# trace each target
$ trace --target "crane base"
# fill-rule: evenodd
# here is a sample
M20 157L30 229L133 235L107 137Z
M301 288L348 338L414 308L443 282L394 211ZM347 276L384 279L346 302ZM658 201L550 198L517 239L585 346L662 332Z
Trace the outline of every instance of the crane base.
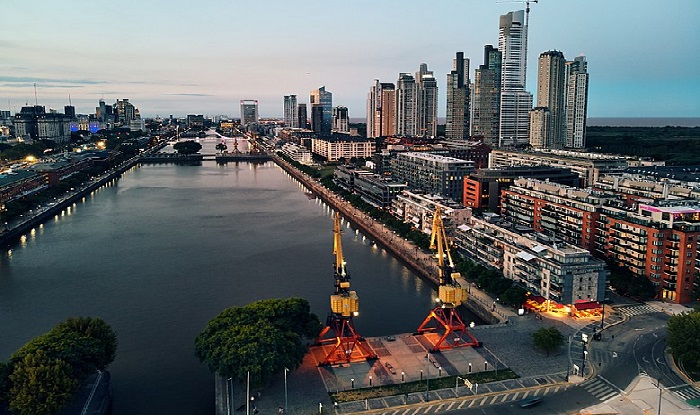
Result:
M340 317L332 314L328 317L326 327L322 330L317 339L315 345L319 346L328 345L333 346L319 366L324 366L368 360L377 358L377 356L363 338L356 333L351 317ZM333 335L326 337L330 332Z
M429 314L417 330L416 334L434 333L441 334L440 338L435 343L430 351L435 352L452 349L458 347L470 346L474 347L480 344L473 335L467 331L466 326L462 320L457 310L452 308L435 307Z

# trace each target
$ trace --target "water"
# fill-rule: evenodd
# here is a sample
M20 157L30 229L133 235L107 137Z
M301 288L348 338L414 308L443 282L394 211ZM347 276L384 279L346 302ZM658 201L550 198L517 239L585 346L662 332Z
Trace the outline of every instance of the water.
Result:
M323 322L329 309L328 298L333 288L332 221L331 210L317 199L308 199L302 188L273 163L255 164L244 163L219 166L206 161L200 166L150 165L132 169L110 187L104 187L48 223L36 229L9 251L0 253L0 358L4 360L22 344L71 316L96 316L105 319L118 333L119 345L117 357L111 367L115 394L113 414L211 414L213 410L213 379L207 368L193 357L193 340L210 319L226 308L265 298L299 296L307 299ZM359 333L366 337L414 331L430 309L434 289L346 224L343 245L353 287L360 297L360 316L355 320ZM206 140L204 152L211 153L217 140Z

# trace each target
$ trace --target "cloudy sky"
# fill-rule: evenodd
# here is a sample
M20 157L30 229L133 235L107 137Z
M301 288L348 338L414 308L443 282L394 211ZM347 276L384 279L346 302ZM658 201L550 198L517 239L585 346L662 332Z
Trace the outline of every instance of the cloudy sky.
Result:
M92 113L101 96L109 103L127 97L147 116L194 113L239 115L239 99L258 99L262 116L282 116L283 95L296 94L301 102L308 102L309 91L323 85L333 93L333 105L346 105L352 117L365 117L366 95L375 78L395 83L399 72L416 72L423 61L434 71L440 90L439 116L444 116L446 75L451 69L454 53L462 50L471 60L472 70L482 63L484 44L497 44L499 15L526 7L523 1L479 0L298 0L120 0L71 0L38 2L30 8L25 0L3 0L0 30L0 109L18 111L21 106L35 102L34 84L36 83L38 104L62 110L70 98L79 113ZM589 117L700 117L700 58L697 43L700 38L700 1L604 0L542 0L531 4L529 37L528 90L536 92L536 61L540 52L560 49L568 60L585 53L590 74Z

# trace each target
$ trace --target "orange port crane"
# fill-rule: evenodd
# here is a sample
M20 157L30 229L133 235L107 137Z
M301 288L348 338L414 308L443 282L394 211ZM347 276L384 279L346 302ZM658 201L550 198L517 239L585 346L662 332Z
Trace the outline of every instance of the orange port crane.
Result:
M322 366L371 359L377 359L376 355L362 337L358 335L354 328L353 317L358 315L359 309L359 300L356 292L350 290L350 277L347 272L342 249L340 216L337 211L334 216L334 248L333 253L335 257L334 266L335 288L334 294L330 296L331 311L328 316L326 325L317 338L316 345L333 345L320 365Z
M437 300L439 305L432 309L417 331L418 334L437 333L439 337L430 351L432 352L464 346L477 346L479 342L468 331L456 308L467 299L467 291L455 280L461 276L458 272L454 272L454 264L452 260L443 222L441 209L437 206L433 218L430 249L436 251L438 263L439 283Z

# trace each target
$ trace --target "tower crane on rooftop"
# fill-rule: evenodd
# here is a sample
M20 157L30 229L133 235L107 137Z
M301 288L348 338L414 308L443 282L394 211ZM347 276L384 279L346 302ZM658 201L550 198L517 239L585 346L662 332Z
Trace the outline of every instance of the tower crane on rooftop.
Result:
M350 290L350 277L347 271L342 248L340 216L337 211L334 216L334 267L335 289L334 294L330 296L331 311L328 316L326 325L317 338L316 345L320 346L327 345L333 346L328 352L325 358L319 365L323 366L378 358L365 341L363 337L359 336L355 330L352 318L359 314L359 301L356 291Z
M432 346L431 352L465 346L476 346L480 343L468 332L464 323L456 308L467 299L467 290L460 285L457 279L461 277L459 273L454 271L454 265L451 255L443 221L441 208L437 206L434 213L431 237L430 249L436 250L439 280L437 301L439 305L432 309L418 329L416 334L424 334L433 333L439 336Z

